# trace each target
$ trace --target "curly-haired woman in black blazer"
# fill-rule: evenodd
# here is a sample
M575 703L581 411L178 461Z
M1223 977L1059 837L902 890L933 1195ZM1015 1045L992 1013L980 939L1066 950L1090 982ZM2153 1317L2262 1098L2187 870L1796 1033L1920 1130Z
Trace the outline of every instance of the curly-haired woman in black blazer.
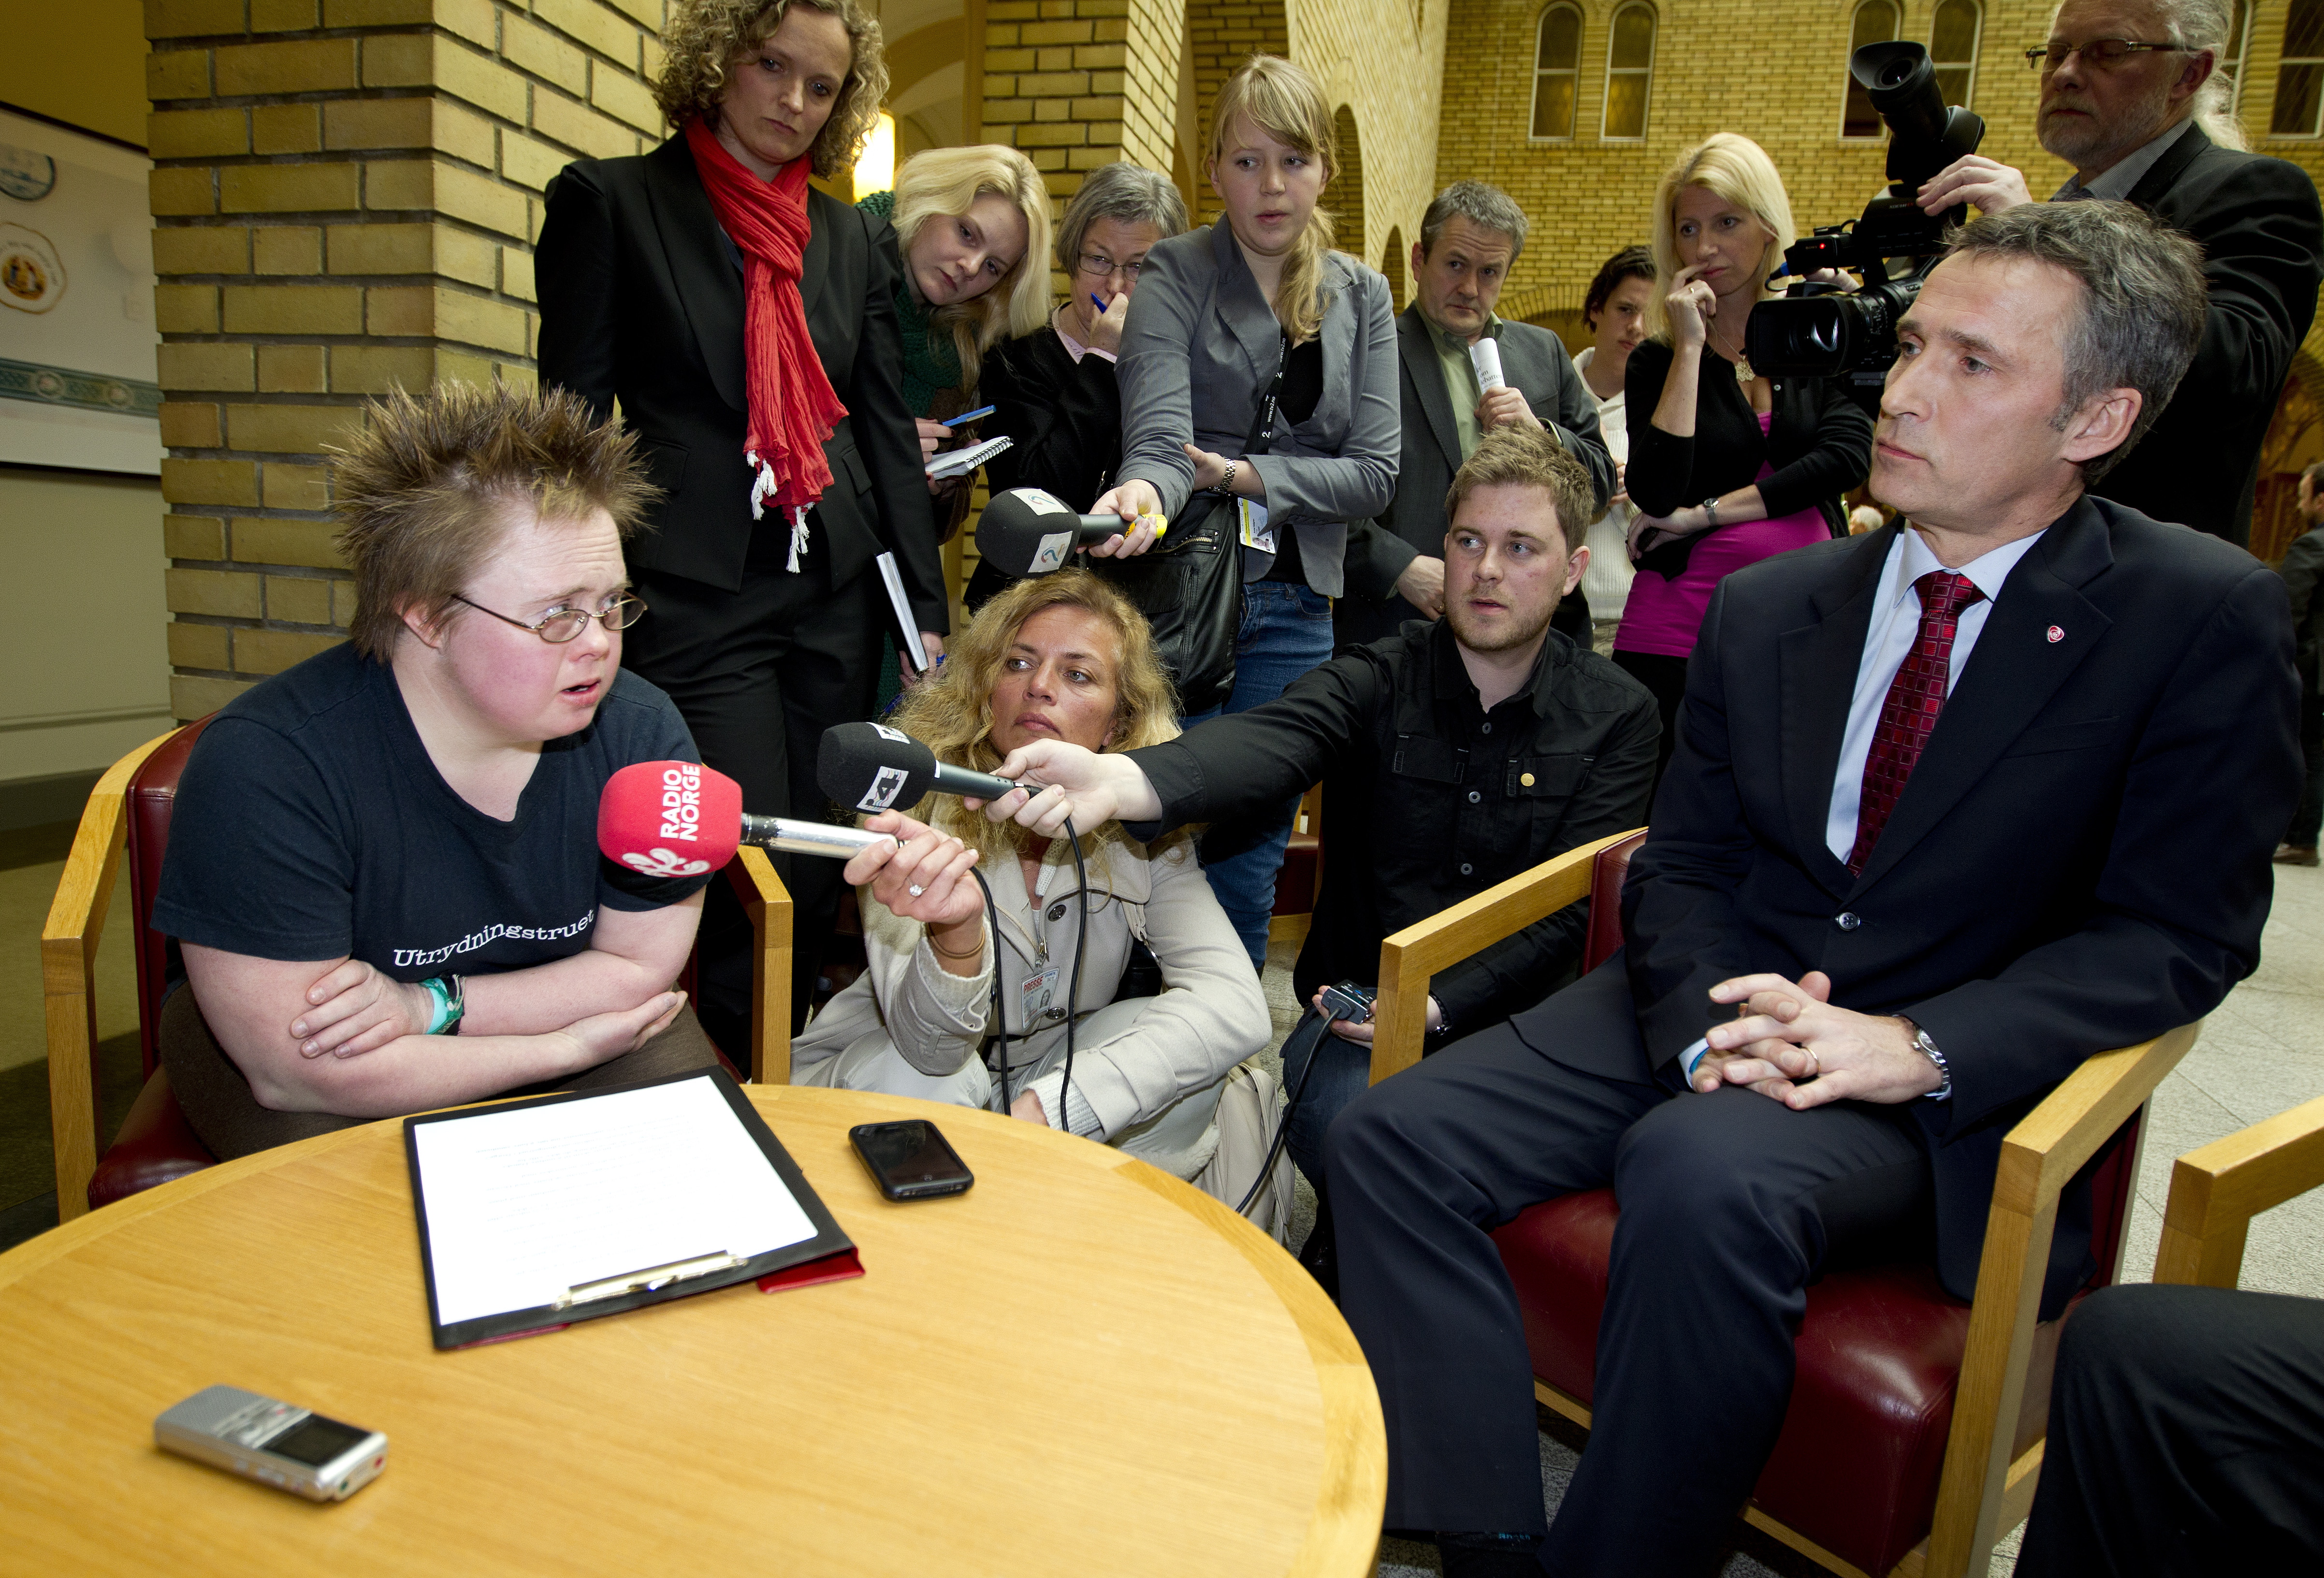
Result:
M855 0L678 0L663 39L669 54L654 91L678 134L643 157L576 161L551 184L537 260L542 380L579 392L602 417L618 402L665 494L629 558L640 593L656 610L655 630L632 638L627 664L672 696L709 763L740 780L751 810L814 817L825 804L814 780L816 746L825 726L870 715L888 609L873 558L892 550L912 612L933 651L948 628L946 600L915 425L901 396L890 226L809 187L807 176L848 170L873 124L887 80L878 25ZM729 1036L748 1014L748 930L738 908L720 893L705 920L700 1012L715 1038ZM778 858L798 906L799 937L825 936L840 887L833 863ZM818 951L804 945L795 952L794 1019L810 1003Z

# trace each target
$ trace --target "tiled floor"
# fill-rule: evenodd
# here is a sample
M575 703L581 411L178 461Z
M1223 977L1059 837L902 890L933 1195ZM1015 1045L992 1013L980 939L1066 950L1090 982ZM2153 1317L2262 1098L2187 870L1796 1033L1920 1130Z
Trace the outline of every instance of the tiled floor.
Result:
M2324 869L2277 868L2277 889L2260 967L2207 1021L2197 1047L2158 1090L2152 1112L2125 1260L2125 1280L2142 1281L2150 1278L2172 1161L2180 1155L2324 1094ZM2324 1297L2324 1191L2317 1191L2255 1219L2246 1245L2242 1287ZM1391 1541L1383 1546L1381 1578L1418 1578L1439 1572L1434 1548ZM1553 1518L1576 1459L1570 1448L1546 1435L1541 1438L1546 1504ZM1740 1553L1729 1561L1722 1578L1776 1578L1769 1567ZM2015 1562L2015 1534L1995 1554L1990 1578L2008 1578ZM1786 1563L1786 1573L1812 1570Z

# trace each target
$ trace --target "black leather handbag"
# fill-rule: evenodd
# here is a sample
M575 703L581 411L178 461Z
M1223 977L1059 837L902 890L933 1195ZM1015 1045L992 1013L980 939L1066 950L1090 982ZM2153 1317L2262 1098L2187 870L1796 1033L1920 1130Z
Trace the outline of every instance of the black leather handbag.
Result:
M1090 558L1091 568L1137 604L1148 623L1159 659L1174 683L1182 717L1222 706L1233 692L1243 580L1237 502L1232 496L1204 492L1193 494L1160 539L1142 555L1126 558ZM1276 376L1261 396L1243 457L1267 453L1274 439L1288 336L1281 340Z

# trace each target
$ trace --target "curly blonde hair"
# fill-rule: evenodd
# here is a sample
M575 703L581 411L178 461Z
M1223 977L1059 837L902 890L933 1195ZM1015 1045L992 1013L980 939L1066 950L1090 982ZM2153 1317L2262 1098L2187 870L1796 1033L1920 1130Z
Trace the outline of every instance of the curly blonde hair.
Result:
M1115 712L1103 749L1121 752L1162 743L1179 735L1175 692L1157 654L1147 619L1125 595L1088 570L1077 567L1019 581L985 604L966 630L948 643L945 665L908 693L892 724L930 747L939 761L985 772L1004 760L991 741L991 698L1008 650L1028 621L1046 609L1063 606L1084 610L1112 630L1117 647ZM977 849L988 864L1023 847L1028 831L1014 822L994 823L954 796L931 794L907 813ZM1078 828L1084 840L1122 838L1118 823L1110 822L1102 829Z
M673 126L697 118L714 128L733 63L772 34L795 4L839 18L852 46L851 66L832 113L808 151L813 173L825 179L852 168L875 125L889 84L880 23L855 0L675 0L662 40L668 56L651 90L658 105Z
M1050 245L1050 206L1042 175L1026 154L1005 145L983 144L925 151L909 158L897 172L892 224L906 260L923 225L933 219L965 214L982 194L993 191L1010 199L1025 217L1028 241L1023 256L988 290L966 301L936 309L930 315L930 327L949 332L962 365L962 390L973 390L979 380L982 354L1001 339L1028 334L1047 324L1051 306L1047 261Z
M1242 122L1322 164L1325 189L1342 168L1334 119L1322 86L1309 71L1280 57L1254 54L1226 82L1214 103L1208 160L1213 170L1225 156L1237 122ZM1317 336L1331 297L1323 284L1323 263L1334 238L1333 218L1318 203L1286 263L1273 304L1278 320L1296 345Z

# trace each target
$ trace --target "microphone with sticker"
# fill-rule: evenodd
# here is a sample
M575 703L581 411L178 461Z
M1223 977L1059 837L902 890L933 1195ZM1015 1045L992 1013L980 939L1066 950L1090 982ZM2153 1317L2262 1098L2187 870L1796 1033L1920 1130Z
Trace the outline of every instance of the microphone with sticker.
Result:
M982 514L976 534L980 554L1003 572L1018 577L1045 574L1063 568L1076 549L1102 543L1130 527L1115 514L1079 514L1054 495L1038 488L1017 488L992 494Z
M863 813L909 808L931 791L993 800L1021 786L1014 781L937 761L929 747L898 730L873 722L836 724L825 733L818 755L818 783L826 795L842 806Z
M596 840L603 854L615 863L652 876L684 877L723 869L742 842L779 851L846 860L865 849L896 843L892 836L853 827L743 813L740 787L733 780L697 763L676 760L633 763L611 776L601 796Z

